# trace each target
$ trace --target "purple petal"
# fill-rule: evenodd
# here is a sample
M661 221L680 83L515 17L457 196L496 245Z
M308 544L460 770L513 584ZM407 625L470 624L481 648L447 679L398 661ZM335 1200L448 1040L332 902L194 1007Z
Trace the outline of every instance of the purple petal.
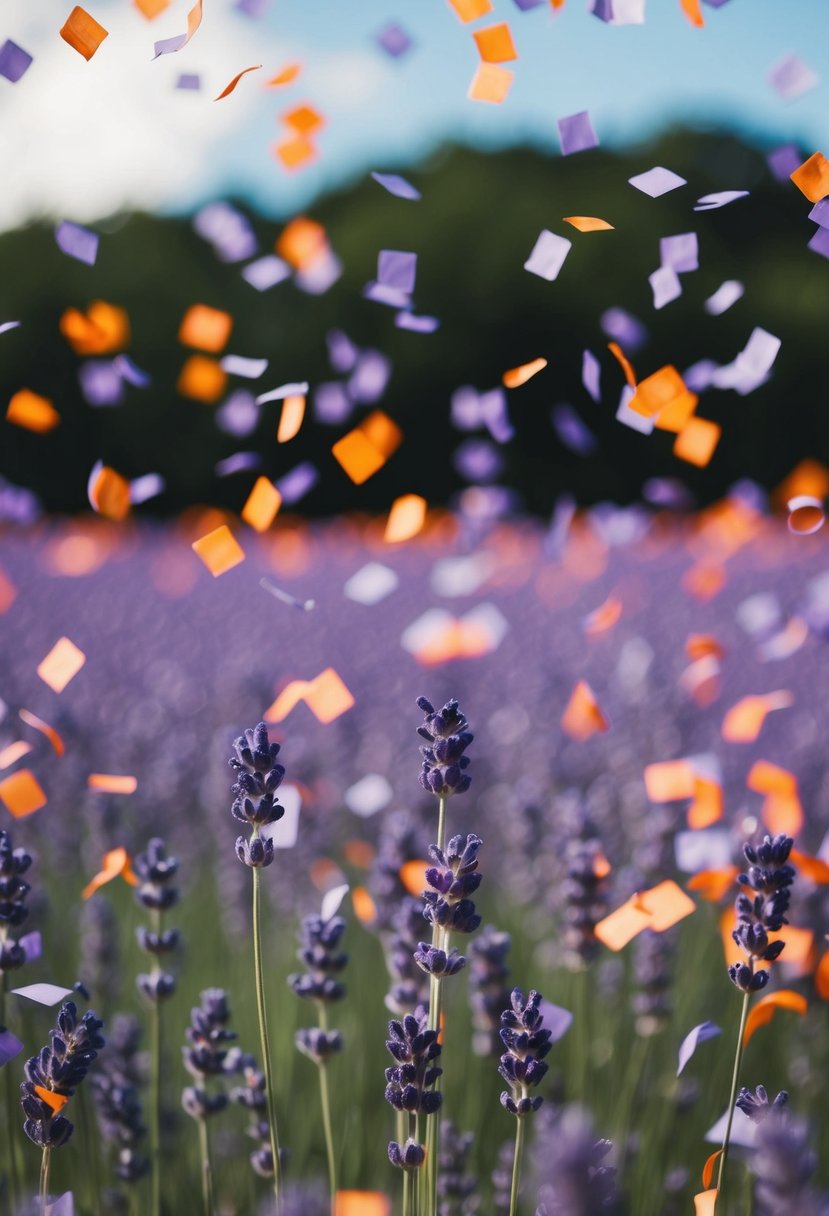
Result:
M583 111L557 120L561 152L565 156L593 148L599 146L599 140L593 127L588 111Z
M126 355L120 354L115 357L113 364L122 378L134 387L144 388L152 384L152 377L141 369Z
M637 189L653 198L659 197L664 194L687 184L686 180L666 168L660 167L655 167L648 171L628 179L629 183Z
M394 174L384 174L372 171L371 177L393 196L410 201L417 201L421 199L421 193L402 176Z
M98 234L68 221L62 221L55 231L56 242L63 253L88 265L94 265L96 261L99 241Z
M694 1054L699 1044L722 1033L722 1029L711 1021L705 1021L695 1027L687 1034L679 1048L677 1076L681 1074Z
M16 83L21 79L33 62L33 57L11 40L7 39L0 48L0 74L12 83Z
M528 259L524 264L524 269L548 281L554 281L557 277L572 246L572 242L565 238L544 229L539 236Z
M164 492L166 485L164 478L158 473L148 473L130 481L130 502L135 505L148 501Z
M600 385L601 367L598 361L591 351L585 349L583 353L582 366L582 383L585 388L595 403L600 403L601 396Z

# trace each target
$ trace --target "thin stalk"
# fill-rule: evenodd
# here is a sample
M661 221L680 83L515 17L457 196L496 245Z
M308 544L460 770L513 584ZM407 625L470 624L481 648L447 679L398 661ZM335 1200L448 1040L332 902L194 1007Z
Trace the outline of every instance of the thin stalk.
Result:
M519 1116L516 1120L516 1130L510 1198L509 1216L517 1216L518 1206L518 1198L520 1183L521 1164L523 1149L524 1127L524 1118Z
M94 1115L89 1094L87 1087L82 1087L79 1102L80 1118L87 1161L87 1184L91 1187L92 1193L91 1209L98 1216L103 1189L101 1183L100 1163L99 1154L96 1150L98 1145Z
M330 1102L326 1060L318 1064L323 1123L326 1145L330 1193L330 1200L331 1216L335 1216L337 1187L336 1166L332 1130ZM318 1002L319 1018L319 1027L323 1032L327 1032L327 1012L324 1002Z
M160 1003L158 999L152 999L149 1012L150 1034L150 1097L149 1120L151 1169L150 1173L151 1207L152 1216L161 1216L161 1168L160 1155L161 1089L161 1026ZM153 931L159 938L162 932L162 909L156 908L151 911ZM152 978L156 977L161 968L158 955L152 954Z
M404 1176L403 1181L403 1216L412 1216L411 1210L412 1174L412 1170L406 1169L403 1172Z
M253 942L256 996L263 1072L265 1076L267 1109L270 1143L274 1167L273 1184L276 1212L278 1216L281 1208L281 1167L279 1153L279 1145L273 1087L273 1076L267 1022L262 954L260 915L260 867L252 867L253 893ZM254 838L258 833L258 829L254 827Z
M40 1201L40 1212L41 1216L46 1216L48 1207L49 1183L50 1159L51 1148L45 1146L42 1152L39 1195Z
M425 1205L426 1209L425 1216L437 1216L438 1154L441 1112L439 1107L427 1122L426 1193ZM428 1029L440 1031L441 1015L441 978L431 975L430 980L430 991ZM445 845L446 825L447 797L441 796L439 800L439 808L437 838L437 848L443 850ZM432 946L449 950L449 935L444 933L441 927L435 923L432 928ZM439 1079L434 1086L437 1090L440 1085Z
M743 1039L750 1001L750 992L744 992L733 1071L726 1126L719 1163L717 1178L717 1194L715 1202L716 1207L722 1195L724 1172L730 1141L737 1091L739 1074L743 1053Z
M411 1216L419 1216L423 1209L423 1189L428 1176L425 1168L421 1167L417 1172L417 1177L411 1177L410 1185L411 1207ZM419 1144L419 1132L417 1115L409 1111L408 1120L408 1137ZM404 1197L405 1195L405 1179L404 1181ZM411 1171L406 1171L407 1175Z
M15 1119L15 1098L13 1074L11 1068L6 1068L4 1082L6 1110L6 1140L8 1159L8 1184L9 1210L13 1213L17 1210L16 1206L18 1191L17 1146L13 1132ZM5 1027L6 1007L6 995L9 975L4 971L2 975L2 984L0 984L0 1028Z
M206 1118L198 1119L201 1166L202 1193L204 1216L214 1216L213 1177L210 1156L208 1128Z

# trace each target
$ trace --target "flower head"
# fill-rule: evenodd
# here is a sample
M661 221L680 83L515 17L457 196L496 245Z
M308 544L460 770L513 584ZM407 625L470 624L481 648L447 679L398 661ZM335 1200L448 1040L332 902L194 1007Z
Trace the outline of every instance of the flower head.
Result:
M62 1099L71 1097L86 1075L89 1067L105 1044L101 1031L104 1024L89 1010L78 1020L75 1002L68 1001L59 1010L56 1028L50 1032L50 1044L42 1048L38 1055L29 1059L24 1068L25 1081L20 1085L21 1103L25 1115L24 1132L40 1148L54 1148L63 1146L73 1133L73 1124L41 1095L46 1090Z
M504 1091L500 1095L501 1104L512 1114L522 1117L538 1110L544 1100L540 1095L530 1096L529 1091L540 1083L548 1071L544 1058L551 1049L551 1031L542 1027L543 1017L540 1008L541 994L532 990L526 1000L519 988L512 990L510 1007L502 1013L500 1037L506 1050L501 1056L498 1072L510 1087L510 1092Z
M782 953L785 943L779 940L770 942L769 933L777 932L787 923L786 914L789 906L795 870L787 863L794 841L783 833L772 837L767 835L759 846L744 844L744 854L750 866L736 879L741 887L749 887L754 893L753 897L741 891L735 902L737 926L731 935L746 957L746 962L729 966L729 975L733 983L744 992L753 992L765 988L770 975L766 969L756 969L757 962L772 962Z
M417 703L426 715L424 723L418 729L418 734L427 741L428 746L422 747L423 763L420 779L424 789L437 796L444 797L465 792L471 784L471 778L466 772L470 760L463 754L475 737L467 730L468 723L455 700L448 701L441 710L436 711L431 703L424 697L419 697Z

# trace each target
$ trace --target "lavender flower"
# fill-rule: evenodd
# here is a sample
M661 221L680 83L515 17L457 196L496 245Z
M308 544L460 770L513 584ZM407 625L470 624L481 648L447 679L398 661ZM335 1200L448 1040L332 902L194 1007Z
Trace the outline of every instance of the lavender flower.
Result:
M519 988L514 988L510 997L511 1007L502 1013L500 1037L506 1050L501 1056L498 1072L510 1087L511 1092L503 1091L500 1096L501 1104L511 1113L520 1118L537 1111L544 1101L541 1095L530 1096L528 1091L538 1085L547 1073L549 1067L543 1060L551 1049L551 1031L542 1027L543 1016L540 1010L542 996L536 991L532 990L526 1000Z
M566 878L563 886L565 923L562 935L565 965L572 970L583 970L598 953L598 943L595 937L595 926L606 910L606 901L602 847L592 828L586 824L583 829L584 835L568 842L566 850Z
M426 716L424 724L418 728L418 734L427 741L428 746L422 747L423 765L420 779L423 787L428 792L442 798L465 792L471 784L471 778L466 772L470 760L463 754L475 737L467 730L468 723L455 699L448 702L438 712L424 696L417 699L417 706L423 710Z
M136 1019L128 1015L117 1015L112 1024L107 1055L104 1065L92 1075L91 1084L97 1109L98 1122L102 1137L117 1148L116 1174L122 1181L133 1182L145 1175L149 1169L149 1160L140 1152L140 1145L147 1131L143 1123L140 1090L143 1078L139 1055L140 1039L140 1026Z
M429 982L423 969L417 963L415 956L419 946L419 935L423 921L423 912L421 902L405 893L391 923L393 931L388 940L385 951L387 967L392 981L384 1002L390 1011L400 1016L411 1012L419 1005L427 1005L429 998Z
M596 1139L588 1115L578 1107L571 1106L565 1108L555 1120L552 1134L543 1138L543 1152L538 1159L543 1181L539 1191L536 1216L596 1216L614 1211L616 1204L615 1168L605 1164L605 1160L612 1147L610 1140Z
M229 1100L223 1089L211 1093L204 1087L208 1079L219 1079L227 1075L230 1070L228 1062L228 1045L238 1036L226 1027L230 1019L230 1011L226 993L220 989L213 988L202 991L200 1006L192 1009L190 1026L185 1030L188 1044L182 1048L184 1066L198 1084L184 1088L182 1095L182 1104L186 1112L196 1119L204 1119L223 1110ZM231 1057L230 1068L235 1064L235 1058Z
M226 1061L230 1070L242 1074L243 1084L230 1090L230 1101L239 1104L249 1112L250 1118L247 1134L259 1144L250 1155L251 1166L260 1177L271 1178L274 1172L267 1115L267 1099L265 1075L257 1067L255 1057L232 1048Z
M509 972L505 962L511 943L510 935L487 925L470 946L469 996L472 1012L473 1032L473 1049L478 1056L494 1056L500 1053L501 1046L500 1031L500 1013L510 1001L510 990L506 984Z
M760 1124L770 1115L782 1111L788 1101L789 1094L785 1091L780 1091L770 1103L767 1091L762 1085L758 1085L755 1091L742 1087L736 1101L736 1106L755 1123Z
M303 919L300 932L300 948L296 956L309 970L304 973L294 973L288 977L288 983L297 996L327 1004L341 1000L345 994L345 986L334 977L342 971L348 962L348 954L338 951L338 945L346 927L345 921L337 915L324 922L319 916L310 916Z
M76 1004L68 1000L61 1008L57 1018L57 1028L50 1031L50 1045L42 1048L38 1055L29 1059L24 1068L25 1081L20 1085L21 1103L25 1117L24 1130L28 1138L44 1150L63 1146L71 1136L75 1126L37 1093L38 1089L51 1092L59 1099L71 1097L86 1075L89 1067L106 1043L101 1034L103 1023L89 1010L78 1021Z
M26 901L31 886L21 877L28 870L32 862L31 855L21 848L13 849L11 835L6 830L0 830L0 983L5 972L18 969L25 964L26 956L24 948L10 936L10 930L20 928L27 919L29 912Z
M788 922L785 915L789 906L795 870L787 863L794 840L783 833L772 838L767 835L759 846L744 844L744 854L749 863L747 870L738 876L738 883L755 891L753 899L741 891L735 902L737 925L731 936L747 958L747 963L732 964L728 970L732 982L744 992L755 992L765 987L770 976L766 969L755 970L756 962L770 962L779 957L785 945L783 941L769 942L768 933L778 931Z
M444 851L435 845L429 845L429 855L439 865L427 868L425 878L430 889L423 893L425 919L449 932L472 933L481 925L481 917L476 912L474 902L468 897L479 888L482 876L478 871L478 853L483 841L474 834L465 837L459 835L452 837Z
M765 1117L760 1120L749 1164L755 1179L755 1209L757 1216L825 1216L829 1209L827 1197L817 1195L810 1184L818 1163L817 1155L810 1147L809 1128L805 1121L793 1117L786 1111L771 1104Z
M284 809L276 800L275 795L285 776L285 767L275 762L281 745L269 742L268 729L263 721L253 729L249 729L234 741L235 756L230 759L230 766L237 772L237 779L230 790L235 796L231 810L236 819L252 828L252 836L248 839L240 835L235 843L238 859L250 867L266 867L273 863L274 853L272 839L260 836L262 827L275 823L284 816Z
M442 1054L437 1031L428 1029L428 1014L422 1006L402 1019L389 1021L387 1047L396 1064L386 1070L386 1100L397 1110L412 1115L423 1114L427 1116L436 1112L442 1103L442 1094L432 1088L443 1070L434 1063ZM394 1141L389 1144L389 1158L394 1165L404 1169L419 1169L425 1159L425 1146L418 1144L411 1136L403 1147Z
M643 1037L656 1035L666 1026L672 1009L671 996L672 974L671 965L675 955L676 945L668 933L657 933L647 929L636 938L634 961L634 974L636 986L632 1002L636 1018L636 1032Z
M153 925L151 929L139 927L136 932L139 948L152 956L152 972L137 975L137 985L142 994L154 1005L173 995L176 984L175 976L163 970L159 962L161 956L173 951L179 943L179 933L176 929L162 930L163 913L176 905L179 897L179 889L172 884L179 866L176 858L167 855L165 843L161 838L155 837L148 842L146 852L136 855L133 866L140 882L136 890L136 900L150 912Z

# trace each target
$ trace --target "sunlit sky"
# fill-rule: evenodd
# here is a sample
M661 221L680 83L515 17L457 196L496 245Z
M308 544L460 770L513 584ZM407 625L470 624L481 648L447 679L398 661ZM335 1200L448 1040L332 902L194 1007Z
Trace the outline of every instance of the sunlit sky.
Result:
M771 143L798 141L806 151L829 150L829 85L825 77L800 98L786 103L771 88L766 74L786 54L795 53L821 77L829 38L829 0L733 0L718 9L703 4L706 28L692 28L676 0L645 0L645 24L613 27L590 15L588 0L571 0L555 15L547 4L523 13L512 0L495 0L491 15L463 26L446 0L267 0L259 17L248 16L231 0L205 0L203 25L182 51L152 61L154 41L184 32L190 0L176 0L151 23L127 0L86 0L85 8L111 33L88 63L57 34L72 6L71 0L3 0L0 42L9 37L35 57L31 67L16 85L0 77L0 152L4 169L0 203L0 229L40 216L90 222L125 207L186 211L205 199L232 192L277 217L306 206L322 192L374 170L404 169L448 139L493 149L527 141L557 156L556 118L587 108L603 145L638 142L672 123L730 127ZM465 96L478 59L472 31L506 19L518 49L513 89L501 107L471 101ZM282 131L279 114L304 101L326 116L317 162L292 174L282 169L271 152ZM378 46L376 34L392 21L404 27L414 43L407 55L393 60ZM298 80L288 88L267 91L263 83L293 59L304 64ZM261 62L262 70L245 77L231 97L212 100L239 70ZM181 73L200 75L200 91L176 89Z

